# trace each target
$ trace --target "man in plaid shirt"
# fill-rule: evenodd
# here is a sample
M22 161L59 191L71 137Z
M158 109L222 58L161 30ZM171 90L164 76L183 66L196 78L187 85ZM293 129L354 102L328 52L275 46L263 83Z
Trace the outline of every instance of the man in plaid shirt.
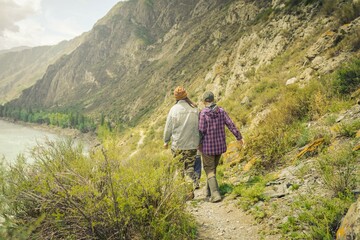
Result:
M211 92L205 92L203 96L203 100L206 107L201 111L199 121L199 128L201 139L200 151L202 152L203 164L204 169L207 176L207 197L210 197L210 202L217 202L221 201L221 197L216 178L216 168L218 165L222 153L226 152L226 147L225 124L236 138L241 146L245 143L241 134L233 122L225 111L214 103L214 94Z

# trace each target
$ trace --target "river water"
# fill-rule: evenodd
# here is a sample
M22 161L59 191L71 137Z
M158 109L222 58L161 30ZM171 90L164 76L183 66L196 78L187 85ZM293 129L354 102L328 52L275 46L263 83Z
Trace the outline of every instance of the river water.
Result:
M35 146L39 143L43 143L48 139L53 141L62 138L55 134L41 130L35 129L29 127L0 120L0 160L3 156L7 162L14 162L19 154L23 154L29 162L31 162L30 153L30 149Z

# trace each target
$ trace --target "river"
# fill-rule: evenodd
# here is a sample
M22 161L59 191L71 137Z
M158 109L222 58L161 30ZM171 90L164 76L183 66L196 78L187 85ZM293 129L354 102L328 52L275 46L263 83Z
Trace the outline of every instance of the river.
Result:
M42 143L46 141L46 139L52 140L56 140L61 138L61 136L51 133L47 131L36 129L26 126L12 123L6 121L0 120L0 160L3 156L7 162L14 162L19 154L23 154L31 163L30 153L30 149L38 143Z

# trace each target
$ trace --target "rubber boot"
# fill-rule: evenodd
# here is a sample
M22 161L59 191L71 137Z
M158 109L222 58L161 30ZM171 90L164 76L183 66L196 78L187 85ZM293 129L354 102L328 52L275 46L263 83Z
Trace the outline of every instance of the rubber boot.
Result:
M210 200L211 194L209 186L208 181L206 183L205 192L205 196L208 200L209 198Z
M215 176L208 179L208 183L210 190L211 193L210 202L214 202L213 203L221 201L222 198L221 197L219 190L217 181Z

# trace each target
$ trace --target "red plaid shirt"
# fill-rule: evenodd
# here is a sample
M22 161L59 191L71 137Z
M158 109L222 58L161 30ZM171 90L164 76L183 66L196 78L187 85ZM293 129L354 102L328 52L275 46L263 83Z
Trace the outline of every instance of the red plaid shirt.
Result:
M200 114L199 125L199 129L201 136L202 152L207 155L219 155L226 152L226 147L225 124L229 130L233 133L237 140L242 139L242 135L237 128L226 112L220 107L219 107L214 104L209 107L203 109Z

